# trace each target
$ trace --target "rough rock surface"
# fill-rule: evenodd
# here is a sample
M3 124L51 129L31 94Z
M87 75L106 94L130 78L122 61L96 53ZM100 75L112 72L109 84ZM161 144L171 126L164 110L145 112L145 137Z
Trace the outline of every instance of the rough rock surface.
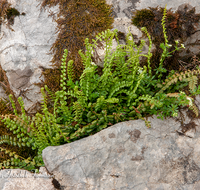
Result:
M172 118L161 120L155 117L149 118L152 128L147 128L143 120L136 120L119 123L104 130L92 136L65 145L54 147L48 147L43 150L43 157L45 165L48 171L54 175L64 190L153 190L157 189L168 190L182 189L187 190L200 190L200 138L199 119L193 120L193 124L190 118L185 115L185 119L184 124ZM180 132L181 125L194 125L195 122L196 126L196 133L194 128L184 134Z
M38 174L32 173L28 171L19 169L15 169L11 170L7 169L3 170L0 171L0 189L3 190L55 190L55 188L52 182L52 176L47 173L44 167L40 169L40 173Z
M167 9L173 8L171 9L174 11L176 11L180 5L181 6L183 4L188 4L196 8L196 13L200 13L200 4L199 0L194 1L188 0L175 0L177 1L171 0L123 0L106 0L108 4L112 5L114 9L115 20L114 23L113 27L118 29L120 31L126 33L128 32L128 27L130 27L131 32L135 35L139 36L140 38L141 32L135 26L131 25L131 19L134 11L144 9L150 7L157 7L157 6L161 7L165 7L166 3L167 5Z
M56 24L53 20L49 15L49 12L44 10L40 8L39 4L42 0L19 0L13 0L9 2L11 2L13 7L14 7L21 13L19 14L25 13L25 15L20 15L14 18L14 24L11 26L12 30L5 24L1 24L0 41L0 63L3 69L5 70L12 89L17 97L22 95L25 104L25 108L31 111L31 107L38 101L41 100L40 89L39 87L34 85L34 83L42 82L40 81L44 78L40 78L42 71L39 67L49 68L52 56L48 54L51 47L56 38ZM55 7L50 10L56 13L59 9ZM24 94L25 96L21 94L26 91ZM29 89L29 91L25 90Z

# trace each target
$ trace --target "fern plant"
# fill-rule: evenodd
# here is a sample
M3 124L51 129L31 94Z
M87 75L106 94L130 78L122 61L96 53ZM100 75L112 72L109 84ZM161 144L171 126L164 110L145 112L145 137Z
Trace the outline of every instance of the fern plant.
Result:
M38 152L34 158L29 157L25 158L16 154L16 152L12 152L6 149L1 148L1 151L3 151L11 157L11 158L7 160L0 164L0 168L22 168L26 169L31 170L43 165L42 154L42 150L48 146L60 145L62 142L62 134L61 127L57 123L56 114L52 114L48 111L46 103L46 95L43 88L41 90L43 97L42 110L43 114L38 113L33 117L28 116L25 114L24 105L21 97L17 98L21 107L22 114L18 115L17 111L16 111L14 102L12 99L12 95L9 96L15 115L2 115L0 119L4 123L7 128L13 132L17 136L15 137L5 135L0 137L0 144L5 143L20 147L25 146L29 147Z
M145 41L141 41L140 47L136 45L130 32L126 37L126 45L118 45L115 52L111 53L112 41L115 36L118 42L117 34L117 30L112 31L108 30L99 34L94 41L90 44L87 38L85 41L86 49L85 53L79 51L83 61L85 68L79 81L73 82L72 62L68 63L68 67L70 71L69 81L66 82L68 90L66 93L67 97L73 99L73 104L67 106L71 108L69 114L71 120L65 120L63 131L68 138L68 142L72 141L99 131L111 124L111 125L120 121L139 118L144 120L149 128L150 124L145 120L144 116L150 114L158 114L162 118L169 116L177 116L178 107L187 105L198 115L197 109L193 103L193 99L182 92L173 92L180 87L178 82L183 83L183 86L189 85L191 93L196 89L197 83L197 77L199 74L199 70L191 71L173 75L170 73L170 78L166 79L162 79L162 74L166 72L166 71L163 67L164 58L169 56L172 52L181 50L185 46L178 46L178 42L177 40L173 51L169 52L168 50L171 46L168 42L165 27L165 21L166 11L165 9L162 23L165 43L161 44L161 48L163 49L163 53L161 57L159 66L156 71L156 75L152 76L150 59L152 55L151 52L151 48L152 44L150 36L145 28L141 28L146 34L150 43L149 50L147 56L141 53ZM92 63L92 53L97 46L97 41L106 41L103 73L100 77L97 73L97 66ZM147 58L147 66L141 67L139 57L143 56Z
M120 45L117 36L117 30L112 31L108 30L97 35L95 40L90 43L88 39L85 40L86 52L79 51L84 66L84 70L79 81L74 81L73 61L66 62L68 51L65 50L62 60L60 82L61 90L53 94L46 86L40 89L43 96L42 113L38 113L33 117L26 116L23 103L21 97L18 100L21 106L22 114L17 114L14 103L10 95L10 100L14 110L15 115L5 115L0 117L2 121L17 137L4 136L0 137L0 143L6 143L18 146L27 146L37 151L37 155L33 158L25 158L21 157L14 152L1 148L1 150L10 155L12 158L0 164L0 168L21 167L29 169L43 165L42 156L42 150L48 146L53 146L71 142L78 139L95 133L109 126L119 122L134 119L143 119L148 127L152 126L144 117L150 114L156 114L162 118L169 116L177 116L179 106L187 106L195 112L198 117L198 110L195 106L192 98L181 91L181 87L189 86L191 95L199 93L199 87L197 87L197 83L199 72L198 68L194 71L187 71L184 73L175 74L173 70L166 79L163 79L163 75L166 71L163 67L164 58L169 56L174 51L177 51L185 47L182 45L178 47L178 40L172 52L168 52L169 46L164 21L166 14L165 9L162 23L165 43L161 44L163 51L159 66L156 70L156 74L153 77L150 59L152 55L151 52L152 40L145 27L142 29L149 39L149 49L147 54L142 54L142 49L145 43L143 39L138 47L135 43L132 34L129 32L126 37L126 45ZM92 62L93 50L97 47L98 41L105 41L105 53L103 75L97 75L97 66ZM53 113L49 113L47 105L47 96L47 92L54 102ZM114 36L119 44L115 51L111 52L112 43ZM147 65L143 67L140 66L140 56L147 57Z

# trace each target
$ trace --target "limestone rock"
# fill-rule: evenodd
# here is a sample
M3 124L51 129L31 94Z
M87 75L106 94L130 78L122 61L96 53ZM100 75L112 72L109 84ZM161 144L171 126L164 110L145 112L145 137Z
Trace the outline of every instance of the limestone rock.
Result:
M140 39L141 32L138 30L139 29L131 24L131 19L134 11L152 7L157 7L157 6L161 7L165 7L166 4L168 9L172 8L172 11L176 11L178 8L184 4L188 4L191 6L196 8L196 13L200 13L200 5L198 0L196 1L184 0L184 2L181 0L173 1L175 0L162 0L164 1L156 0L110 0L106 0L107 3L113 6L113 13L115 17L115 18L113 26L115 30L116 27L119 31L126 33L128 32L128 27L130 27L131 32L135 35L137 35Z
M29 172L29 171L18 169L9 169L1 170L0 173L0 189L3 190L47 190L55 190L55 188L52 182L52 176L48 174L44 167L42 169L41 167L39 174Z
M149 0L147 4L147 0L127 0L130 1L135 2L135 7L138 11L139 10L150 7L157 7L157 6L161 7L165 7L165 5L167 5L167 9L173 8L171 9L174 11L176 11L180 5L181 6L183 4L188 4L196 8L196 12L199 13L200 13L200 5L198 0L194 1L188 0L181 1L183 0L175 0L177 1L171 0L162 0L164 1L156 0Z
M123 0L125 1L117 0L106 0L106 1L108 4L113 6L113 10L114 20L113 28L115 29L115 28L119 30L119 31L124 33L127 34L129 30L130 30L132 34L137 36L140 37L141 37L142 33L141 32L138 28L131 24L131 19L133 15L133 11L137 10L135 5L138 0Z
M198 190L200 187L200 138L199 119L195 120L196 127L196 131L192 137L179 132L181 123L172 118L161 120L154 117L148 119L151 123L152 128L147 128L143 120L136 120L119 123L104 130L94 135L65 145L54 147L48 147L43 150L43 157L46 168L49 172L54 174L55 178L59 181L64 190L94 190L108 190L112 189L121 190L139 190L150 189L148 190L163 189L167 190L182 189L189 190L193 189ZM186 118L188 124L191 124L191 119Z
M50 68L50 61L52 57L49 53L49 51L57 36L56 31L56 22L54 22L52 16L49 16L49 11L52 11L56 14L58 7L51 8L48 12L40 8L39 3L42 1L32 0L22 0L18 1L12 0L10 2L14 8L16 8L20 13L20 15L14 18L14 23L11 27L11 29L5 24L1 24L0 41L0 63L3 69L5 70L12 89L17 97L21 95L25 103L25 108L31 110L31 108L36 102L41 100L40 88L33 83L40 83L43 79L41 75L42 71L39 66L46 68ZM23 97L22 92L25 92Z

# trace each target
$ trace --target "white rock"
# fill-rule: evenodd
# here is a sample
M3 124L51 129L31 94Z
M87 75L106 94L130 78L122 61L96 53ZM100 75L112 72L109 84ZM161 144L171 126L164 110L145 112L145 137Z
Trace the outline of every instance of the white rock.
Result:
M1 25L0 52L0 63L7 74L11 87L17 97L20 93L28 89L29 92L24 95L29 96L28 99L23 96L22 97L25 102L25 109L30 110L34 106L36 102L41 100L40 88L34 85L35 82L41 82L44 78L38 78L42 75L42 70L38 67L50 68L52 55L48 54L52 45L57 37L56 30L56 23L50 15L49 17L49 12L44 10L40 8L39 4L41 1L32 0L26 1L28 0L15 1L13 0L9 2L21 13L25 13L26 14L15 17L14 22L12 26L13 31L11 30L4 24ZM58 7L55 7L50 10L56 13L58 11ZM23 73L27 73L27 68L30 72L27 75ZM20 82L23 81L23 84Z

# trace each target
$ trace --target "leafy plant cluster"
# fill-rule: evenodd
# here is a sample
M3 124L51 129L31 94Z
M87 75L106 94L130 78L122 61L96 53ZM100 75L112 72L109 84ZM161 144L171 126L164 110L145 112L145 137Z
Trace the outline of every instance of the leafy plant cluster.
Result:
M46 95L44 89L40 89L43 95L42 114L38 113L33 117L27 116L24 109L24 105L21 97L17 98L21 107L22 114L19 115L16 110L14 101L12 99L12 95L9 96L12 106L14 110L14 115L8 114L10 115L2 115L1 120L13 133L17 137L13 137L8 135L4 135L0 137L0 144L5 143L20 147L24 146L33 148L31 150L36 150L37 153L34 158L31 157L25 158L15 153L3 148L0 148L2 152L3 151L11 157L11 159L9 159L0 164L0 168L22 168L26 169L31 170L43 165L42 154L42 150L48 146L54 146L62 144L60 143L62 132L59 125L56 122L56 116L48 112L46 101Z
M152 55L151 52L152 42L150 36L145 28L142 29L149 39L149 47L148 54L142 54L142 49L145 43L144 39L139 46L135 44L131 32L126 35L126 45L118 45L114 52L111 51L114 37L118 40L117 35L117 30L112 31L108 30L97 35L95 40L90 43L86 37L85 44L86 48L85 52L79 51L84 66L84 70L79 81L75 81L73 60L71 60L66 64L68 51L65 50L62 60L60 82L61 90L56 92L55 94L50 91L47 86L41 89L43 96L42 113L37 113L33 118L25 114L24 106L21 98L18 99L21 109L21 114L18 114L11 96L10 97L14 111L14 115L2 115L1 119L8 128L16 134L16 138L5 136L1 136L0 143L7 143L19 146L27 146L37 151L36 157L23 158L8 150L2 149L5 153L10 155L12 158L1 163L1 167L9 168L22 167L30 170L43 165L42 156L42 151L45 147L58 145L71 142L83 137L93 134L109 126L122 121L138 119L143 119L148 127L152 126L145 118L145 116L155 114L162 118L169 116L177 116L179 106L187 106L195 112L198 117L198 110L194 105L192 97L187 95L182 91L183 87L188 86L192 95L199 93L199 87L197 87L197 77L200 72L199 68L193 71L187 71L179 74L172 71L167 78L163 78L163 74L167 71L163 67L163 60L167 57L174 51L178 51L184 47L183 45L179 46L177 40L173 51L169 52L170 44L168 44L167 35L165 29L165 25L166 9L165 9L162 23L165 42L160 45L163 50L159 65L154 75L152 75L152 71L150 59ZM97 46L99 41L105 41L105 53L103 75L97 74L97 66L93 63L92 58L93 52ZM51 97L53 104L53 113L50 113L47 106L47 94ZM147 66L141 67L139 58L143 56L147 58Z

